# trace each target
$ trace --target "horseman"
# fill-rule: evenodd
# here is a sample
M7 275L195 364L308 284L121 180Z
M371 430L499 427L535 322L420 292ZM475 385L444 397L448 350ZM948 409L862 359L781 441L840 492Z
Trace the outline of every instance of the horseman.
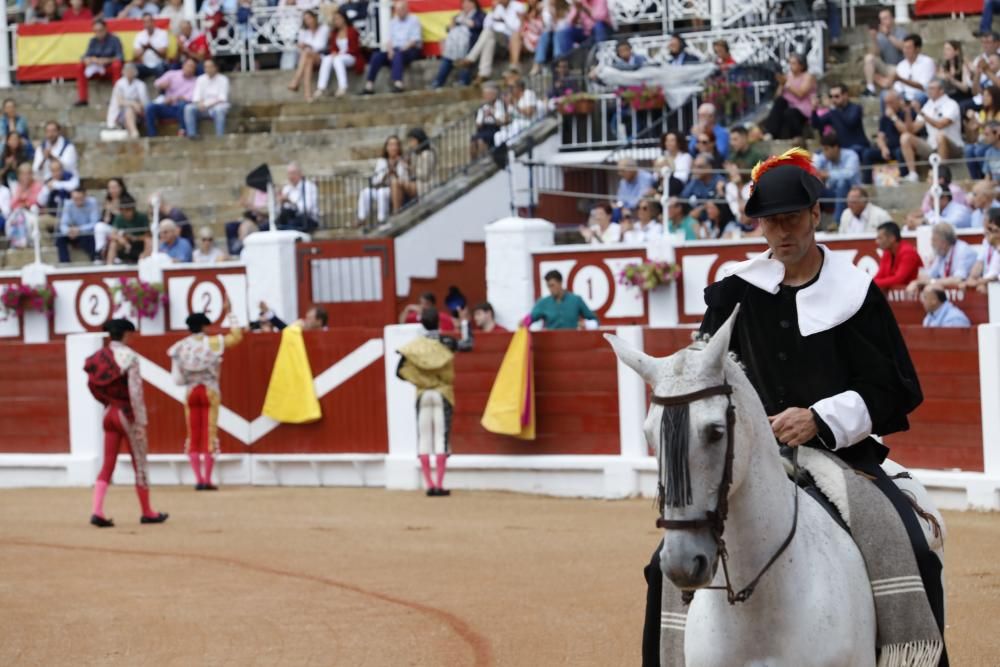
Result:
M908 430L907 415L923 401L921 389L904 341L886 299L868 274L816 243L815 232L820 221L819 198L824 188L806 151L794 149L757 165L752 173L753 191L746 205L746 215L759 220L770 250L735 267L727 277L705 289L707 311L700 331L713 335L740 304L729 348L740 357L766 411L776 440L786 448L805 446L831 450L852 468L869 478L888 499L901 518L913 546L921 579L942 637L944 630L942 563L930 549L912 504L880 466L890 450L874 437ZM648 590L643 646L643 665L659 665L662 578L658 547L645 571ZM947 665L946 653L939 664Z

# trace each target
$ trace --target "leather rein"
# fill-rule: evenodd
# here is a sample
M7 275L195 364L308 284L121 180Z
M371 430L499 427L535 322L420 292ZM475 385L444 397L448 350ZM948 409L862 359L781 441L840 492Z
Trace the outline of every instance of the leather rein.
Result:
M665 407L688 405L694 402L717 396L725 396L727 400L726 419L726 449L724 465L715 510L707 512L703 518L688 520L667 520L663 515L665 502L661 493L659 504L660 517L656 521L656 527L666 530L692 530L708 528L716 544L722 561L725 586L706 586L701 588L712 590L725 590L730 605L747 601L753 593L760 580L788 547L794 538L797 526L799 503L797 448L793 448L794 502L793 524L785 540L756 576L742 590L734 591L728 568L728 554L723 535L728 514L728 496L732 481L732 472L734 456L734 429L736 421L736 411L732 401L733 388L725 380L723 384L712 386L687 394L666 397L653 395L650 400L653 404ZM683 603L689 604L696 591L684 590L682 594ZM660 485L665 487L664 467L661 462L659 474Z

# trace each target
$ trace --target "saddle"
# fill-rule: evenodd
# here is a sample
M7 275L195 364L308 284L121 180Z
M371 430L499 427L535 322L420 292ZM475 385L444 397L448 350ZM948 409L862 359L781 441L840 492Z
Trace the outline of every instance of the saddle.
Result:
M810 496L827 512L837 525L850 535L851 531L842 513L830 498L821 490L811 472L807 469L800 467L797 476L792 461L793 448L781 445L780 451L789 479L797 484L803 492Z

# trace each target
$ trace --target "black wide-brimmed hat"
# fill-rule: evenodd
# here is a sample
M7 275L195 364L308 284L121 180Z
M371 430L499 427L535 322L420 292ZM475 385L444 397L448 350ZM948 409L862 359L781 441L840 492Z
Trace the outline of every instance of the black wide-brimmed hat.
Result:
M801 148L795 148L788 151L780 156L773 156L758 164L751 173L752 182L752 193L745 207L745 214L752 218L762 218L801 210L812 207L819 198L824 188L824 183L818 178L809 153Z
M205 327L211 325L211 321L204 313L198 312L189 315L186 319L186 324L190 331L194 333L200 332Z
M123 318L117 318L115 319L111 319L105 322L102 327L105 332L114 335L119 335L125 332L132 332L136 331L135 325L130 320Z

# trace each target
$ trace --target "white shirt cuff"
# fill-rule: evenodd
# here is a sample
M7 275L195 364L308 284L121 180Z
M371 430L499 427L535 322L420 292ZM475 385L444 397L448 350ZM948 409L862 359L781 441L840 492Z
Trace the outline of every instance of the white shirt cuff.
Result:
M870 414L864 401L858 392L851 390L818 401L811 407L830 429L835 439L831 449L838 450L856 444L871 435L872 425Z

